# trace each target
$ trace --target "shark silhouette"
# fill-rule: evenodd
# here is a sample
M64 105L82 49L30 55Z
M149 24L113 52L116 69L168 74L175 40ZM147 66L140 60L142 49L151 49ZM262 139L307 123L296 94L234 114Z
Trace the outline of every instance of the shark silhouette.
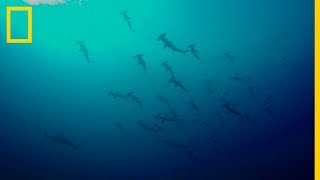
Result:
M128 93L126 97L132 101L133 102L137 104L140 108L141 109L143 109L143 104L140 98L133 94L135 93L132 91Z
M89 55L87 47L84 41L77 41L76 44L78 44L80 47L80 51L82 51L88 63L95 62L93 61L89 58Z
M233 107L232 107L230 102L226 102L221 106L228 112L226 113L232 114L239 117L240 119L250 121L248 120L252 120L250 114L248 113L242 113Z
M171 77L168 82L169 84L173 84L176 88L178 87L184 91L188 93L189 92L184 86L181 81L178 81L175 77Z
M124 95L119 92L115 91L117 92L110 91L108 94L108 95L113 97L115 99L120 98L118 99L122 99L128 101L129 100L127 96Z
M161 34L157 39L157 41L162 41L164 44L164 48L168 48L167 47L173 51L178 52L185 54L185 53L189 51L187 50L182 50L176 47L173 42L169 41L166 37L167 34L165 33Z
M192 54L199 60L200 60L200 58L198 54L198 52L195 48L196 44L191 44L188 46L190 50L189 50L191 53Z
M161 95L159 95L158 94L157 99L164 104L171 110L175 109L173 107L169 102L167 98Z
M70 140L68 139L63 135L50 135L45 132L44 135L46 138L55 143L67 146L72 148L73 151L77 150L80 147L74 143Z
M230 59L229 60L233 65L235 61L234 55L233 57L230 52L226 52L224 55L228 58L226 59Z
M162 63L161 66L162 67L164 67L166 72L169 72L172 77L175 77L175 74L172 68L173 67L169 65L168 62L169 61L166 61Z
M129 28L133 33L134 31L132 27L131 19L128 15L128 10L125 10L120 13L123 17L124 19L124 20L127 24Z
M146 67L146 63L144 59L143 58L144 55L142 54L138 54L133 57L136 58L138 62L138 65L141 65L143 68L145 74L146 74L147 68Z
M191 106L193 110L198 112L199 110L199 108L195 101L195 100L192 99L190 103Z

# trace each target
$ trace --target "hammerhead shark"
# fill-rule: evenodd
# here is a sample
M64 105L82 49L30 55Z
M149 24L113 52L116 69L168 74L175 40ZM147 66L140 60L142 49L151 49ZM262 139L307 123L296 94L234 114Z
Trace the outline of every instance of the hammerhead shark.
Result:
M225 102L222 106L227 112L228 113L232 114L239 117L240 118L244 120L250 120L251 118L249 114L247 113L242 113L230 105L232 104L228 102Z
M73 151L77 150L80 147L74 143L70 140L64 137L64 135L48 135L45 131L44 135L46 138L55 143L67 146L72 148Z
M166 37L167 33L164 33L160 35L157 39L157 41L162 41L164 44L164 48L169 47L167 48L171 49L172 51L179 52L184 54L189 51L187 50L182 50L176 47L173 42L169 41Z
M167 113L157 113L154 117L155 121L156 120L163 124L167 122L171 122L179 124L179 125L183 125L183 119L180 117L178 115L175 110L172 110Z
M173 67L169 65L168 62L169 61L166 61L162 63L161 66L162 67L164 67L166 72L169 72L172 77L175 77L175 74L172 68Z
M144 55L142 54L138 54L133 57L136 58L138 61L138 65L141 65L143 68L145 75L146 73L146 63L144 59L143 58Z
M191 106L193 110L198 112L199 110L199 108L194 99L192 99L190 103Z
M198 52L195 48L196 44L191 44L188 46L190 50L189 50L199 61L200 59L200 58L198 54Z
M181 81L178 81L175 77L171 77L168 82L169 84L173 84L176 88L178 87L182 89L183 91L188 92L189 92L184 86Z
M131 19L128 15L128 10L125 10L120 13L124 18L124 20L128 25L128 26L133 33L134 31L132 27Z
M108 95L113 97L115 99L120 98L118 99L122 99L128 101L128 97L118 92L116 92L110 91L108 94Z
M77 41L76 44L78 44L80 47L80 51L82 51L88 63L95 62L91 60L90 60L87 47L84 41Z
M234 59L235 59L233 55L232 56L230 52L226 52L224 55L229 59L232 64L234 63Z
M167 98L161 95L158 95L157 98L158 100L167 106L170 110L174 110L173 106L170 104Z
M141 120L139 120L136 122L138 126L139 126L143 129L147 131L154 132L154 133L158 133L163 131L163 128L159 126L156 124L150 125L145 122Z
M172 111L168 111L170 112L168 113L170 118L167 120L175 122L182 124L180 123L183 123L183 118L181 118L178 114L176 110L170 110Z
M142 109L143 108L143 104L140 98L136 96L135 96L133 91L132 91L128 93L126 97L131 100L131 101L135 103Z
M243 115L243 114L231 106L231 103L227 102L225 102L222 106L227 112L237 116L242 117Z

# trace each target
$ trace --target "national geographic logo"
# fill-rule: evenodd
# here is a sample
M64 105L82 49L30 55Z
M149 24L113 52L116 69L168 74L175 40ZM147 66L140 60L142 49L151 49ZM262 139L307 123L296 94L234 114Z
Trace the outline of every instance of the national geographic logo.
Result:
M6 39L7 43L14 44L25 44L32 43L32 7L28 7L22 6L15 7L11 6L13 7L7 7L6 14L6 31L7 29ZM26 11L28 15L28 29L27 38L25 39L13 39L11 35L11 13L14 11Z

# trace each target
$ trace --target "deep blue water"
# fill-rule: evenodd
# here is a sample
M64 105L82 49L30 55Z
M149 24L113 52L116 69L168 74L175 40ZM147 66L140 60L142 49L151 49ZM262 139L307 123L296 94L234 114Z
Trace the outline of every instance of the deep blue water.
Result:
M71 180L138 179L252 180L266 180L289 179L305 180L313 178L314 58L314 37L313 0L248 0L244 1L232 0L199 1L183 0L170 1L120 0L116 2L87 0L81 4L73 3L52 6L46 5L33 6L33 44L5 44L5 7L12 5L28 5L20 0L0 1L0 179L44 180L61 179ZM166 38L183 51L191 44L196 44L200 61L189 52L183 53L172 51L156 38L163 33L167 33ZM12 33L14 37L26 37L24 15L16 15ZM176 80L181 82L188 92L169 82L171 75L161 64L166 61L172 67ZM92 63L88 63L76 41L84 41ZM69 139L75 146L75 150L70 146L53 142L53 137ZM127 9L134 32L130 30L120 12ZM143 54L143 59L146 63L146 74L133 56ZM130 92L141 100L142 108L135 102ZM110 92L122 94L121 98L114 98ZM159 96L166 98L170 106L159 100ZM189 104L193 101L198 106L198 111ZM159 112L162 119L156 119Z

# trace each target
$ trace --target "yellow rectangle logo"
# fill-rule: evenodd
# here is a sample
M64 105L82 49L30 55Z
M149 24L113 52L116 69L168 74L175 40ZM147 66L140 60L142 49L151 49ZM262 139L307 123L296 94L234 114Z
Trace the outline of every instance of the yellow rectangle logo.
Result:
M28 43L32 43L32 7L7 7L7 12L6 10L7 18L7 24L6 22L7 28L7 43L24 43L22 44ZM13 11L27 11L28 15L28 35L27 39L12 39L11 36L11 12Z

